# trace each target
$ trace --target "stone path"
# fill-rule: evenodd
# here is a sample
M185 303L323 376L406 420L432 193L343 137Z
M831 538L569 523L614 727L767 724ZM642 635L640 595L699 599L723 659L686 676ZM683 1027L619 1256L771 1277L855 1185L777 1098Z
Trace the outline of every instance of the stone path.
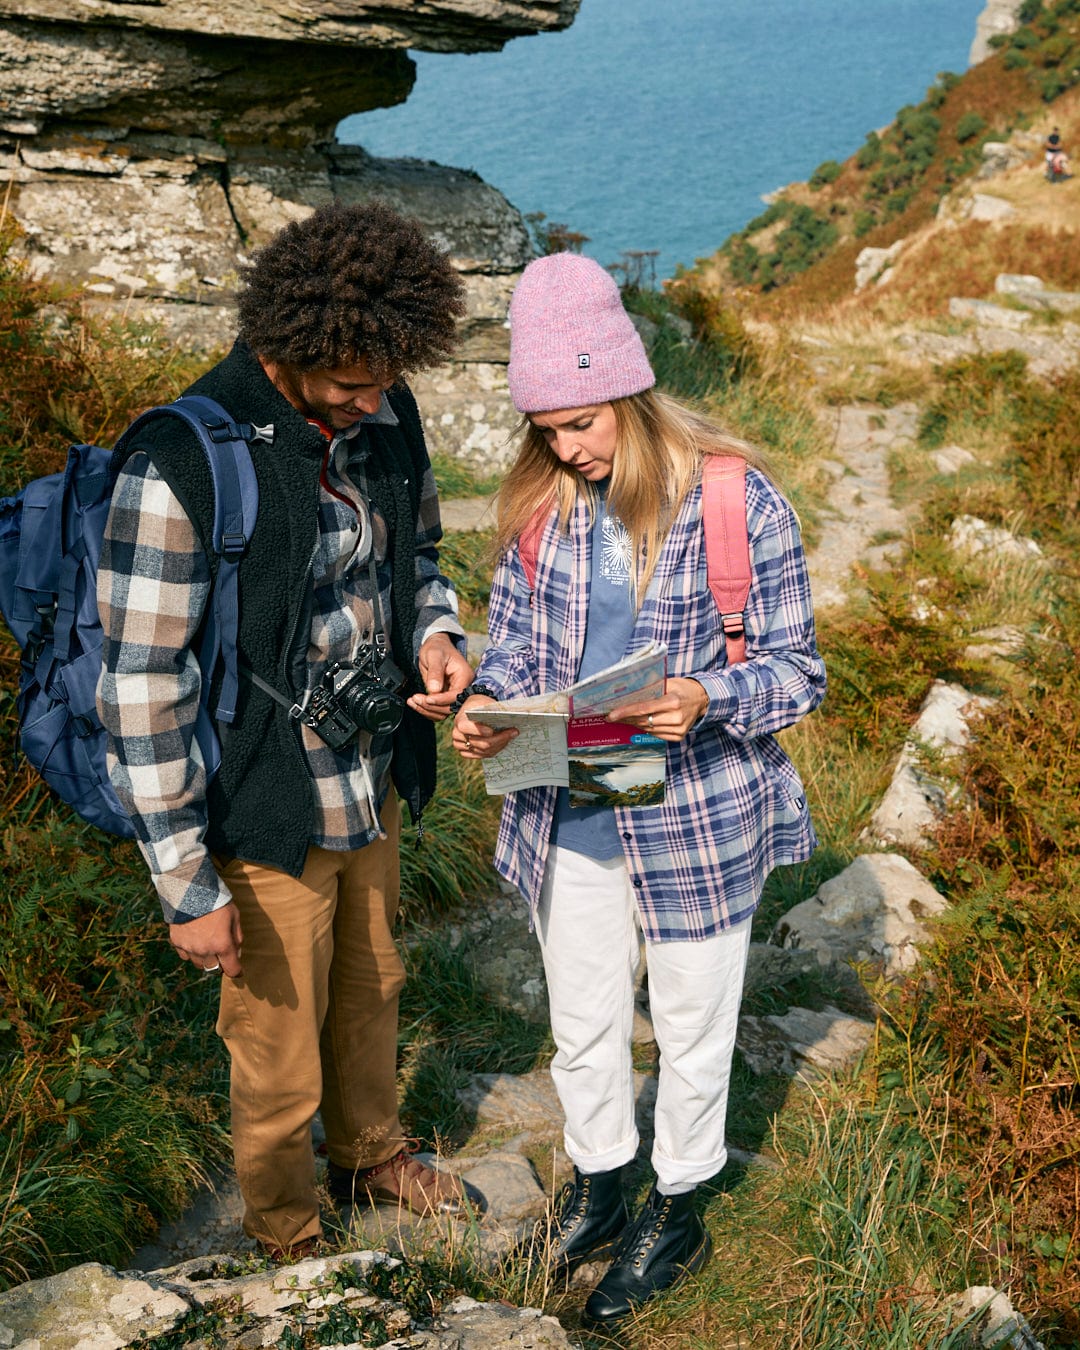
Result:
M835 409L833 456L824 464L833 479L818 545L807 555L815 608L822 609L843 604L847 599L852 568L861 562L876 568L900 550L906 525L905 513L893 503L890 491L888 463L890 452L914 443L919 409L911 402L888 409L846 406Z

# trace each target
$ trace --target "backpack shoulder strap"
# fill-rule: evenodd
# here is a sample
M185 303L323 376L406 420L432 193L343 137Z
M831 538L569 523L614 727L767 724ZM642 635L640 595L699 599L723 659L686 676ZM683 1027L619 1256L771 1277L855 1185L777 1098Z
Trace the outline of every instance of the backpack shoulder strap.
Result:
M235 720L239 685L237 641L239 622L238 569L254 530L258 509L258 486L248 442L272 434L272 429L234 421L216 401L201 395L184 395L173 403L148 410L133 422L117 443L114 454L119 458L146 422L168 416L181 419L198 438L211 473L214 495L214 518L211 542L219 561L213 587L209 617L199 659L205 679L209 679L220 655L223 667L222 686L214 716L217 721L229 724Z
M726 640L728 666L746 661L746 651L744 615L751 585L751 572L745 498L746 463L740 456L704 455L702 475L702 510L709 588L720 612Z
M709 588L720 612L725 634L728 665L746 662L744 614L751 584L751 573L745 495L746 463L740 456L705 455L702 476L702 509ZM551 510L545 506L536 511L519 537L519 554L532 601L540 542Z
M535 588L535 579L540 542L550 513L550 506L543 506L536 511L519 537L519 554L529 591L530 607L532 607Z

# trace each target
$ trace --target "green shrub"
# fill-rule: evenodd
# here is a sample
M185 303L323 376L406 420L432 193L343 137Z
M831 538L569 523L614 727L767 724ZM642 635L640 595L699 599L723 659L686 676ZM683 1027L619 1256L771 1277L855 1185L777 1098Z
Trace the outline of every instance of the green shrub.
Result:
M438 487L440 499L445 500L482 495L495 491L500 480L498 476L492 475L482 479L464 461L440 452L433 452L430 458Z
M1044 76L1040 81L1039 85L1042 97L1045 102L1051 102L1062 94L1069 86L1069 82L1056 70Z
M865 210L860 210L855 213L854 220L854 236L859 239L872 230L877 223L877 219L872 212Z
M888 132L881 154L874 159L878 166L869 178L864 195L867 200L886 199L906 187L917 187L934 161L942 120L925 105L918 107L908 105L898 113L894 127ZM896 214L895 204L887 213ZM943 83L935 88L944 88Z
M736 238L727 245L729 269L734 280L741 285L752 285L756 281L761 263L761 257L757 250L748 240Z
M945 188L954 185L964 174L964 164L962 160L958 160L950 157L944 160L942 166L942 181Z
M979 135L987 125L985 119L976 112L967 112L958 121L955 133L957 142L962 144Z
M826 626L830 686L822 711L825 718L843 724L856 752L898 750L934 679L948 671L957 672L960 662L954 638L910 615L910 597L901 578L889 574L875 579L870 588L870 614L866 617L833 617Z
M760 259L755 279L768 291L808 268L814 260L825 252L838 237L837 227L829 221L817 215L805 204L784 202L782 206L782 217L788 222L776 238L773 252Z
M492 552L493 528L482 530L456 531L447 529L439 546L440 564L445 574L452 580L458 600L462 625L469 631L484 631L492 576ZM495 511L492 506L492 526Z
M927 109L908 106L899 111L896 120L896 126L903 142L919 141L924 142L934 142L941 128L941 119Z
M842 171L842 166L835 160L825 160L813 172L809 180L809 185L812 189L817 190L826 185L835 181Z
M876 132L870 132L863 145L857 153L855 158L856 166L861 169L866 169L877 163L881 156L882 150L882 141Z
M1039 64L1045 68L1053 68L1061 65L1072 50L1072 44L1067 36L1055 36L1049 38L1041 44L1037 50L1036 55Z
M907 186L890 195L884 202L884 219L891 219L903 213L911 203L915 194L915 186Z
M1015 48L1025 49L1037 46L1039 42L1037 34L1029 27L1022 27L1011 37L1011 45Z
M1020 49L1010 47L1006 52L1003 59L1003 66L1008 70L1029 68L1032 63L1030 58Z
M1028 25L1043 12L1043 5L1042 0L1023 0L1016 15L1021 24Z
M706 401L724 388L735 371L744 369L743 355L724 348L721 342L711 341L686 343L672 326L664 324L650 348L650 361L659 385L676 396L693 401ZM753 356L751 347L745 355L745 366L752 366Z

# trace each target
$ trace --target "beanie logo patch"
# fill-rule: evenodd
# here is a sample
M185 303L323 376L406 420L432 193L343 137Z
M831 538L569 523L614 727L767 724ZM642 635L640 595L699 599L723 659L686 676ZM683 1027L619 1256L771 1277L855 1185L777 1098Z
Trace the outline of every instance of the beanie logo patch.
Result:
M578 363L578 367L583 369L590 367L590 353L580 353L577 359Z

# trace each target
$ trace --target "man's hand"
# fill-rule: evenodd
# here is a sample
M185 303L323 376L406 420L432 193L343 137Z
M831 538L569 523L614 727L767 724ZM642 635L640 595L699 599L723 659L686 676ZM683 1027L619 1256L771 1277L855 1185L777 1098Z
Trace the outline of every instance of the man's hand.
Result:
M224 975L235 978L242 974L241 955L242 933L239 915L236 905L231 902L225 906L186 923L169 925L170 940L181 959L191 961L197 970L212 971L220 970Z
M407 701L409 706L433 722L445 719L457 694L473 681L474 670L457 649L447 633L436 633L425 640L420 649L418 665L427 693L411 695Z

